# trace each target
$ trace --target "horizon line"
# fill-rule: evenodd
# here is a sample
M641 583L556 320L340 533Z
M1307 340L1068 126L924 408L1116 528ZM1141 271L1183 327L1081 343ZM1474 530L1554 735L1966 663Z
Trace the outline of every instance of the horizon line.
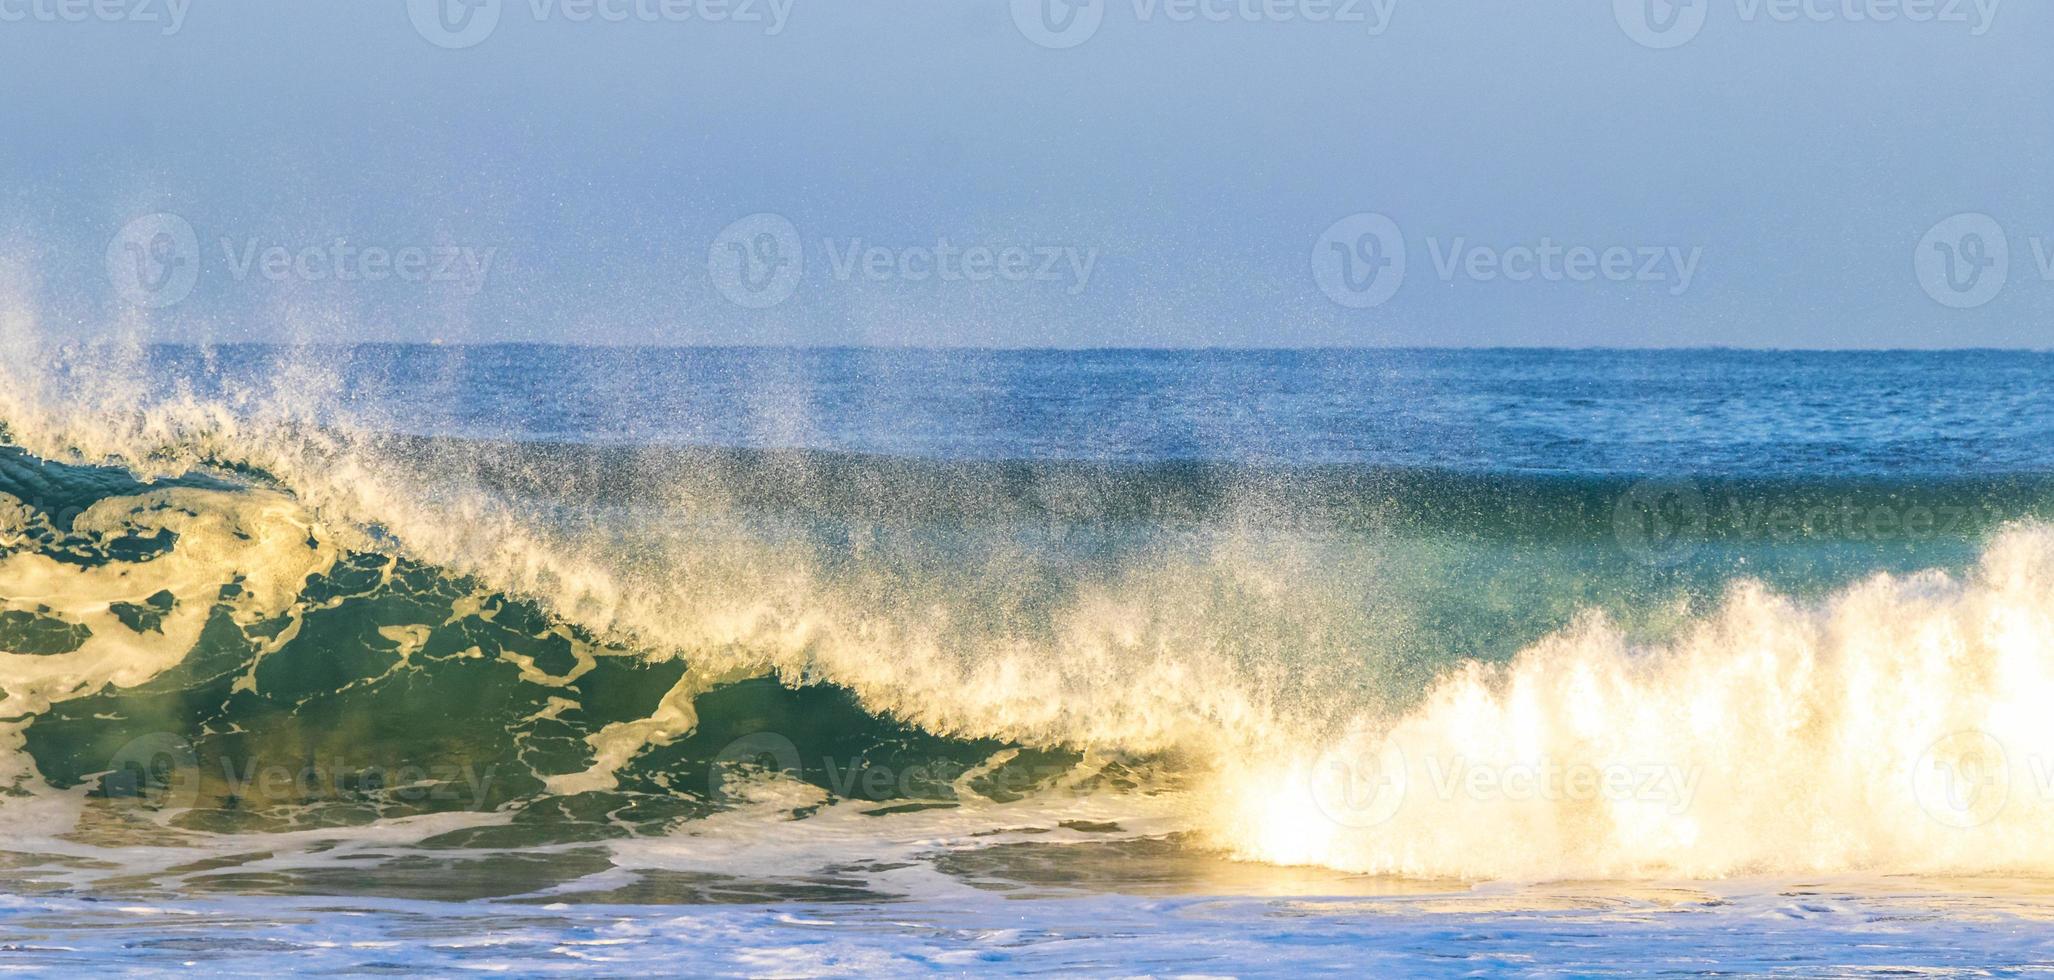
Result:
M1495 352L1580 353L1900 354L1997 353L2054 354L2054 346L2042 347L1761 347L1726 345L1631 346L1587 345L1371 345L1247 346L1219 345L1193 346L1019 346L887 344L687 344L579 342L539 340L454 341L428 340L306 341L258 340L206 341L146 341L140 346L170 348L230 348L234 347L354 349L368 347L407 347L460 349L547 348L581 350L782 351L951 353L1372 353L1491 353ZM120 343L104 340L73 343Z

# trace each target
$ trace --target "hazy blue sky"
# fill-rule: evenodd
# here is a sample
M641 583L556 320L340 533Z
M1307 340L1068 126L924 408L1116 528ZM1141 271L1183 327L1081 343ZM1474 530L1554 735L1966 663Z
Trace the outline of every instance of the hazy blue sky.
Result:
M56 332L141 323L157 337L1053 346L1144 345L2054 346L2054 104L2054 8L2037 0L1740 0L1535 2L1441 0L1103 0L1074 10L1055 0L603 0L487 0L465 20L456 0L0 0L0 238L11 287ZM1382 265L1375 232L1403 240L1405 274Z

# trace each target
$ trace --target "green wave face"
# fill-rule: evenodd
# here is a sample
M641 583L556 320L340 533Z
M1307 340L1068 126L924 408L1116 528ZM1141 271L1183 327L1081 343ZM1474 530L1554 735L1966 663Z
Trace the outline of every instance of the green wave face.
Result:
M1260 693L1268 710L1308 716L1367 705L1394 718L1460 661L1499 662L1594 610L1651 639L1675 630L1745 576L1792 595L1822 594L1874 572L1967 564L1996 527L2044 513L2049 482L2031 477L1903 483L1521 477L1344 468L947 464L818 454L646 452L439 443L415 448L425 478L453 465L535 517L618 548L624 571L676 555L637 535L653 524L702 519L689 507L651 507L651 486L681 500L723 499L718 533L749 545L729 559L798 562L816 593L945 626L925 635L973 649L1060 648L1081 604L1116 603L1127 628L1160 645L1201 632L1237 676L1187 680ZM182 546L178 531L78 527L93 507L186 490L213 504L275 493L241 474L143 482L121 470L52 464L10 448L0 452L0 488L20 510L0 561L39 555L61 570L125 569L124 599L107 604L113 623L83 623L28 596L1 596L0 636L13 660L81 655L101 629L141 646L179 642L164 625L187 602L206 607L193 641L146 678L87 680L19 715L14 727L36 779L89 796L89 833L126 843L182 832L275 833L439 814L491 814L496 819L430 839L454 846L557 843L660 832L735 806L738 779L777 770L836 799L918 808L1075 789L1088 756L1088 785L1115 791L1204 776L1209 765L1173 738L1120 743L1118 725L1057 731L924 723L857 681L774 661L686 683L700 653L593 630L555 612L549 595L520 596L407 555L370 529L315 527L308 546L327 555L280 605L238 605L247 569L225 568L213 594L152 589L153 569ZM606 743L639 725L646 736L605 765ZM1118 687L1123 664L1108 659L1104 676L1067 679ZM687 705L688 722L652 725L674 700Z
M345 550L295 588L289 607L254 619L238 616L235 574L212 595L197 637L167 668L140 682L81 686L22 718L20 740L39 778L57 790L85 789L96 816L90 832L105 843L142 843L172 830L230 833L345 827L439 812L512 813L510 824L455 836L473 844L480 835L540 844L648 832L726 807L725 772L771 767L853 801L948 800L966 773L985 791L1022 793L1075 763L1075 753L1032 752L1011 767L973 774L1004 742L935 736L865 711L848 691L827 684L784 684L768 678L735 679L697 697L698 725L636 753L604 791L550 793L547 777L583 771L595 761L589 735L650 717L686 672L687 661L605 641L549 613L542 604L492 591L473 579L376 550ZM55 465L9 450L0 460L0 492L22 504L0 561L35 555L68 570L127 568L131 591L148 592L153 560L179 550L176 533L104 536L72 526L89 509L179 487L228 496L262 492L204 477L145 484L116 470ZM95 631L32 597L1 596L0 639L12 659L79 655ZM140 603L114 602L117 638L143 645L168 641L162 619L184 601L161 589Z

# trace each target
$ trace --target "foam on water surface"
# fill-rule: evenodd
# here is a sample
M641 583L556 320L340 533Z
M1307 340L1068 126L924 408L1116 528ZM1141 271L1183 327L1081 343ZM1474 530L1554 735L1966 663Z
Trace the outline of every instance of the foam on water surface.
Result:
M2054 720L2054 538L2035 482L1964 472L1930 484L1837 483L1813 473L1743 490L1902 508L1960 495L1976 520L1915 536L1794 535L1700 522L1690 549L1662 555L1618 529L1633 480L1379 473L1298 467L1060 466L554 446L411 435L314 353L248 379L167 379L147 351L56 348L18 335L1 374L0 610L9 931L32 956L56 965L105 900L141 902L180 927L136 927L136 947L229 965L258 948L321 965L397 962L517 969L592 962L654 970L693 931L713 971L790 975L976 966L1093 971L1146 962L1165 972L1412 963L1438 946L1453 970L1733 969L1814 973L1933 967L2045 959L2024 925L2044 918L2032 877L2054 874Z

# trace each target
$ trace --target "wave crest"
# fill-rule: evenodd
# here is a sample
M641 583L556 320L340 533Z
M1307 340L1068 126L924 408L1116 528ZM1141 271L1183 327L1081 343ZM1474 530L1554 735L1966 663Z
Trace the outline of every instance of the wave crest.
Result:
M2054 808L2043 769L2054 750L2054 716L2039 708L2054 692L2054 530L2021 524L1994 536L1971 571L1872 576L1828 594L1798 597L1743 579L1708 613L1658 609L1674 592L1595 589L1590 541L1543 542L1544 585L1583 589L1518 621L1528 627L1600 590L1615 608L1585 613L1500 665L1440 612L1393 598L1491 580L1494 552L1461 535L1383 534L1375 513L1332 535L1282 497L1224 486L1204 513L1138 511L1080 521L1058 504L1090 495L1088 477L1052 477L1042 506L983 522L953 519L993 492L989 481L942 485L964 508L867 516L769 510L732 480L679 478L676 466L634 452L595 480L614 492L578 495L510 492L563 482L555 462L489 444L398 438L401 427L348 397L312 353L253 386L168 384L132 351L52 347L15 338L0 371L0 420L9 441L46 460L117 464L136 474L231 473L260 488L121 498L74 526L108 536L148 515L179 515L177 563L140 562L178 596L240 578L255 609L276 617L287 593L345 549L382 550L538 603L584 636L685 667L650 712L584 734L585 765L548 774L559 793L607 790L630 760L694 732L705 695L749 676L839 686L866 710L935 735L1168 760L1189 774L1188 818L1212 844L1253 859L1385 874L1493 877L1718 875L1831 870L2054 871L2054 851L2037 834ZM96 649L72 675L118 686L163 670L178 642L149 654ZM62 660L9 658L6 692L34 702ZM817 484L815 464L794 456L752 476L753 483ZM0 596L40 595L24 555L0 567ZM27 540L35 519L1 506L0 539ZM77 586L72 612L83 622L111 597Z

